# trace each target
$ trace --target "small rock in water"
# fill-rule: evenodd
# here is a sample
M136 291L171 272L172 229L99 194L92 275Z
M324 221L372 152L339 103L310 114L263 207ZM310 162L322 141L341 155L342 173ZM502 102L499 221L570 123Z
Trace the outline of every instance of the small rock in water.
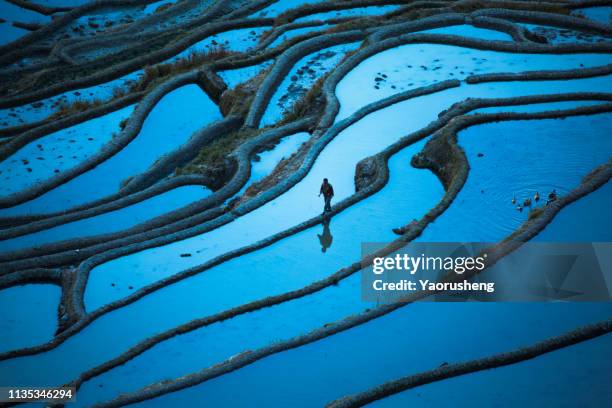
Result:
M190 257L192 256L191 253L184 253L180 254L180 257Z
M477 155L477 157L484 157L484 154L479 152Z

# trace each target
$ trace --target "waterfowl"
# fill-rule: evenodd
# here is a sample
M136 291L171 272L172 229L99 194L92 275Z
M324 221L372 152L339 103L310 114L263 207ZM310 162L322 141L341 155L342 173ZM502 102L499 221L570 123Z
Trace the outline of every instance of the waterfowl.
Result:
M546 201L546 205L550 204L552 202L556 201L557 197L557 195L556 190L553 190L550 194L549 192L547 203Z
M528 198L524 200L523 205L524 207L528 207L531 206L532 201L530 200L532 199Z
M534 196L534 201L537 202L541 199L540 198L539 192L535 192L537 193Z
M520 204L516 207L519 212L522 212L523 210L523 208Z
M512 203L513 205L516 204L516 198L517 197L513 196Z

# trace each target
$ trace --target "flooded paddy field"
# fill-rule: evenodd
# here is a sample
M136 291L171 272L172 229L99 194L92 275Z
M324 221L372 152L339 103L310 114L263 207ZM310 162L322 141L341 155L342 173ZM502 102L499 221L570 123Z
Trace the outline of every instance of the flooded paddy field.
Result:
M608 384L612 346L612 298L582 301L584 293L573 293L551 301L444 301L446 292L410 292L398 304L368 299L366 279L374 261L363 244L376 243L386 255L407 244L484 243L494 258L485 268L520 256L524 244L592 243L595 253L612 242L612 28L608 3L587 1L534 2L464 1L433 2L379 1L201 0L105 2L39 0L38 2L0 1L0 387L72 386L78 391L75 406L351 407L356 406L605 406L612 397ZM598 263L605 284L612 271L605 255ZM478 281L489 275L474 273L464 279ZM445 281L452 276L440 274L434 280Z

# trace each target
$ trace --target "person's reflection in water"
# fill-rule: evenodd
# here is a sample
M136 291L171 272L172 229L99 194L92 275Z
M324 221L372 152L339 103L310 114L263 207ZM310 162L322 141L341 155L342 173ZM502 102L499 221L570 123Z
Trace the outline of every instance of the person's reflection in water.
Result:
M318 237L322 248L321 249L324 254L328 248L332 245L333 237L330 231L329 225L330 223L330 219L326 217L325 217L322 224L323 224L323 233L321 234L317 234Z

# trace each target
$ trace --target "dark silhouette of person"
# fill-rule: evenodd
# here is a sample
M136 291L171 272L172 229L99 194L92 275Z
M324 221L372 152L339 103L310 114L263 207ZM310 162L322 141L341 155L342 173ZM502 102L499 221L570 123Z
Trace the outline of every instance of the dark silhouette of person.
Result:
M321 186L319 195L320 197L322 193L324 197L325 206L324 204L324 212L330 212L331 210L331 200L334 195L334 191L332 185L329 183L327 178L324 178L323 182Z
M321 234L317 234L318 237L322 248L321 249L324 254L328 248L332 245L333 237L330 231L329 224L329 219L327 219L323 221L323 233Z

